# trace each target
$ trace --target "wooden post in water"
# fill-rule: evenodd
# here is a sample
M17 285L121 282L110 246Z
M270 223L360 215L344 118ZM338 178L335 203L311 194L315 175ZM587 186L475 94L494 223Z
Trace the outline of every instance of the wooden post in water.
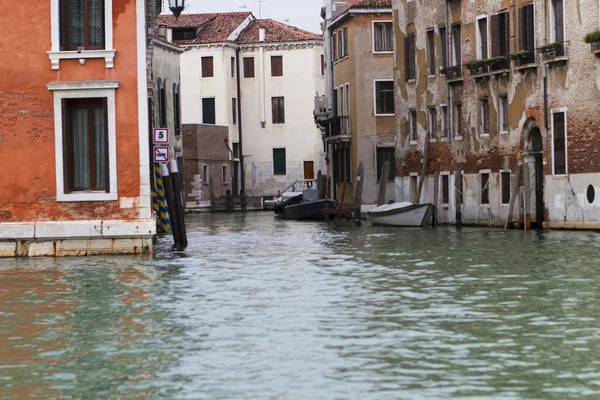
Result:
M333 197L331 189L332 184L331 177L329 176L327 176L326 179L327 190L326 194L327 198L333 198Z
M383 166L381 171L380 180L379 192L378 197L377 206L382 206L385 202L386 190L387 184L389 177L390 164L389 161L386 161Z
M418 188L417 195L416 203L420 203L421 199L422 190L425 180L427 176L427 172L429 161L429 153L430 137L430 133L428 132L425 137L425 140L423 153L422 170Z
M462 225L462 196L463 198L462 191L462 170L460 165L457 165L455 175L455 218L456 227L461 229Z
M531 229L531 227L530 192L530 170L529 165L526 161L523 165L524 189L524 223L526 231Z
M348 181L346 176L343 181L342 190L339 206L338 204L338 209L342 209L344 205L346 190Z
M439 168L435 168L434 179L434 207L432 217L432 226L435 228L437 225L438 214L439 192Z
M364 176L364 165L362 161L359 161L358 172L356 179L355 205L355 221L356 225L361 225L361 214L362 196Z
M321 170L319 170L317 174L317 178L316 182L317 182L318 195L318 199L325 199L326 195L325 192L326 188L323 184L323 177Z
M514 211L515 202L517 198L519 192L519 188L521 169L521 164L518 164L515 171L515 175L512 186L512 190L508 213L506 222L505 229L509 229L509 222L512 229L513 209Z
M213 178L209 176L209 188L211 204L211 212L215 212L216 210L216 201L215 197L214 184L212 179Z

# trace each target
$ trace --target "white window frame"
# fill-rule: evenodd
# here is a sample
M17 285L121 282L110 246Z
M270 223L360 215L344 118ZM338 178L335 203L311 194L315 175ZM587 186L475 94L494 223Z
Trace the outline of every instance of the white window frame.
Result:
M485 208L490 208L491 206L491 186L492 178L493 178L491 169L485 169L479 171L479 189L481 193L480 192L479 199L479 206ZM482 176L484 174L488 174L488 182L487 186L488 194L488 203L486 204L482 203L482 199L483 191L481 188Z
M463 49L463 45L462 40L463 42L462 31L462 23L459 23L451 25L450 37L451 41L450 45L451 51L451 58L449 61L449 66L462 66ZM460 59L456 59L456 49L454 37L454 27L459 25L460 29L460 47L461 45Z
M203 168L203 182L206 186L207 185L210 183L210 172L209 167L208 165L204 165Z
M373 21L372 22L372 53L375 54L392 54L394 53L393 49L390 51L377 51L375 45L376 34L375 25L379 23L392 23L392 33L393 31L393 20L375 20ZM393 34L392 37L394 36ZM393 48L393 43L392 46Z
M373 115L376 116L395 116L395 113L377 113L377 83L380 82L392 82L393 84L394 80L392 79L379 79L379 78L373 80L373 92L374 96L373 99L374 111Z
M480 133L480 137L489 137L490 133L491 127L489 122L491 122L490 107L490 98L488 97L483 97L479 99L480 111L480 128L479 126ZM484 116L485 118L484 107L484 101L487 101L487 115L489 120L488 123L488 132L484 132L485 123Z
M60 0L50 0L51 12L51 51L47 51L51 64L52 70L60 70L60 60L69 59L76 59L80 60L101 58L105 58L106 68L110 69L114 68L114 60L116 51L113 47L113 9L112 0L104 0L104 39L105 49L99 50L95 50L69 51L61 50L60 29L61 20L60 15Z
M452 189L451 191L452 185L452 177L450 171L443 171L445 172L440 172L439 195L440 203L443 207L449 207L452 200ZM448 176L448 203L444 203L443 200L443 180L442 176Z
M437 110L435 106L432 106L427 108L428 133L429 132L430 134L430 142L437 142L437 140L439 136L439 132L437 128ZM431 135L432 131L432 125L436 124L436 136L434 137ZM435 110L436 114L436 120L432 122L432 110Z
M442 103L441 105L440 103L440 111L439 109L441 125L440 126L440 133L443 133L443 136L439 138L441 142L448 142L449 136L449 134L447 128L447 118L444 118L444 114L442 110L445 108L446 110L446 117L448 114L448 107L446 103Z
M430 78L435 78L437 75L437 73L432 74L430 73L430 69L429 50L429 40L428 38L429 32L433 32L434 42L433 54L434 62L436 65L436 69L437 67L436 57L437 53L435 45L436 32L435 27L431 27L431 28L426 29L426 37L425 35L426 44L425 48L426 52L426 63L427 77ZM438 34L439 36L439 31Z
M551 122L552 144L552 176L564 176L568 175L568 133L567 114L568 108L563 106L563 108L550 109ZM564 131L565 149L565 174L555 174L555 163L554 140L554 114L558 113L564 113L564 125L565 133Z
M504 207L508 207L510 203L510 197L512 197L511 189L512 171L510 170L505 169L501 169L499 172L499 202L500 206ZM502 178L502 174L503 174L508 172L509 176L509 203L503 203L502 195L503 191Z
M412 202L414 199L415 203L419 203L419 199L416 198L417 194L418 194L419 178L419 174L416 172L413 172L409 173L409 184L408 182L409 190L409 200ZM413 179L416 179L415 190L414 197L411 190L412 182Z
M487 31L486 34L487 40L488 58L490 51L489 41L490 37L489 32L489 21L487 15L479 15L476 20L476 46L477 60L483 60L482 56L483 57L481 49L482 40L479 25L479 21L485 19L486 21L486 27Z
M553 1L549 1L550 21L550 42L552 43L556 42L555 25L556 25L554 5L553 6ZM565 43L568 40L566 34L566 14L565 1L561 0L563 4L562 3L563 11L563 35ZM534 11L535 13L535 8Z
M412 109L410 109L408 114L409 118L409 131L408 133L409 145L414 145L418 144L418 125L416 119L417 118L416 114L416 110ZM417 138L413 140L412 134L415 129L416 131ZM415 118L411 117L413 116L413 111L415 114Z
M222 182L223 184L227 184L227 167L228 166L224 165L222 167Z
M115 90L119 87L119 83L115 81L85 81L81 82L69 82L51 83L47 85L48 90L52 91L54 95L55 154L56 170L56 183L57 201L71 202L82 201L109 201L118 200L117 159ZM108 159L109 175L109 192L101 191L94 191L65 193L64 173L65 169L64 161L63 99L84 99L87 98L107 98Z
M510 108L508 100L508 95L507 93L503 93L498 96L498 130L499 134L503 135L507 135L509 132L509 130L504 130L503 131L504 113L503 99L506 99L508 109L507 112L508 113L510 112ZM505 121L509 124L509 128L510 130L510 114L509 117L509 121Z

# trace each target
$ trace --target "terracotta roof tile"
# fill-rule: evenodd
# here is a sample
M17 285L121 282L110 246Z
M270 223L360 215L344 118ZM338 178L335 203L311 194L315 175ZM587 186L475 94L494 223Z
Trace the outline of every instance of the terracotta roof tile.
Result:
M392 1L390 0L363 0L354 4L350 7L351 9L364 8L392 8Z
M259 43L259 29L265 29L265 43L291 42L308 41L317 41L323 39L322 35L313 33L288 25L279 22L271 19L253 20L239 37L236 43L245 44L250 44Z

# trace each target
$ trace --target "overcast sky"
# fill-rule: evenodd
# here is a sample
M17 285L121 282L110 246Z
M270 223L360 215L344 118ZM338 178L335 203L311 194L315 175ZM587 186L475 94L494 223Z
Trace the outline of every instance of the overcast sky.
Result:
M262 7L262 18L271 18L316 33L320 33L320 11L323 0L263 0ZM186 6L187 10L184 12L195 13L230 12L237 11L251 11L258 19L259 15L259 5L258 0L186 0Z

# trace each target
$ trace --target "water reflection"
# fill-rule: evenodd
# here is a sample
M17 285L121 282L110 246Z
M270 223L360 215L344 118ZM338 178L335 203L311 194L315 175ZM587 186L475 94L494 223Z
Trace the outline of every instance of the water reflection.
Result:
M600 397L599 265L600 236L592 233L552 232L541 233L467 228L457 231L451 228L417 230L356 227L350 224L317 224L274 220L270 214L197 215L188 219L190 248L184 253L172 255L167 241L158 246L155 258L110 258L0 261L0 397L5 398L314 398L483 398L524 399L582 397Z

